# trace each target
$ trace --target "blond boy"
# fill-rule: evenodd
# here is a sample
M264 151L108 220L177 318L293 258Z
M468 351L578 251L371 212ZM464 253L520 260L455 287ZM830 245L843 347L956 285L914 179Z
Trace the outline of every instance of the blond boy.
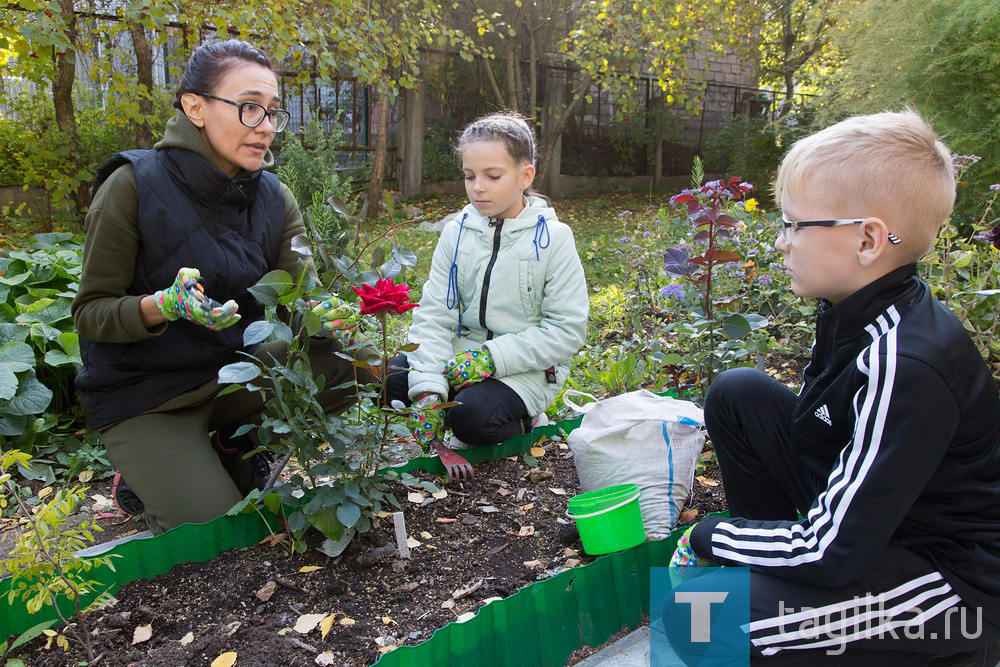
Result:
M719 565L748 567L751 617L725 651L769 664L996 665L1000 617L1000 402L995 381L957 318L931 296L927 285L915 276L917 261L929 250L954 201L955 186L950 153L919 114L908 111L853 117L797 142L783 160L775 186L784 221L776 243L797 296L822 298L812 356L798 396L764 373L744 368L722 374L711 387L705 405L706 423L718 457L732 518L708 517L684 534L671 565ZM688 581L676 590L711 591L716 573ZM699 661L678 651L690 665Z

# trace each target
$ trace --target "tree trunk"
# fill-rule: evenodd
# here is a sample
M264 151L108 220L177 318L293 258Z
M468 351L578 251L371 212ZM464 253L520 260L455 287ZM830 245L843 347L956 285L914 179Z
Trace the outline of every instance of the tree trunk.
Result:
M534 30L529 30L529 103L528 114L532 120L537 119L538 112L537 107L537 68L538 64L536 39Z
M75 122L75 110L72 95L73 84L75 79L75 50L77 39L76 17L74 13L73 0L58 0L61 13L64 19L70 48L61 52L53 49L53 53L56 69L52 84L55 118L58 129L66 135L70 150L67 167L70 174L77 177L81 168L79 157L81 153ZM72 199L79 211L86 210L89 200L86 184L82 182L72 191Z
M391 110L389 96L389 86L384 83L379 85L378 96L378 115L376 129L376 145L367 200L366 222L374 219L380 211L383 189L383 176L385 168L387 153L387 139L388 123Z
M540 163L538 169L538 178L543 188L554 194L551 184L551 174L548 173L556 144L565 128L570 117L578 110L584 94L592 82L592 78L581 74L573 89L568 103L562 103L557 99L555 104L550 103L545 116L546 121L543 125L542 147Z
M151 148L153 141L153 134L150 124L154 112L152 95L153 87L153 57L151 48L144 29L140 22L143 17L141 13L128 23L137 65L138 99L139 113L141 117L136 125L136 143L139 148Z
M489 59L482 57L481 59L492 90L496 98L498 105L503 106L505 103L503 96L499 88Z
M519 111L518 96L518 81L515 73L516 69L514 46L510 41L507 41L505 50L507 74L508 96L508 107L515 112Z
M399 161L398 166L398 186L403 195L409 196L421 193L424 122L423 102L421 94L415 89L405 89L399 97L400 109L398 128Z

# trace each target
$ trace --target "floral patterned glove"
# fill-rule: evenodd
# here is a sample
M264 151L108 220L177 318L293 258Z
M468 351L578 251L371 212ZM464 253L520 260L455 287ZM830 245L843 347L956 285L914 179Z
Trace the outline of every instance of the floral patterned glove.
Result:
M204 294L199 269L181 268L174 282L169 288L155 292L152 296L155 304L167 319L171 321L185 319L212 330L220 330L236 324L241 318L237 313L238 306L234 300L229 300L224 304L220 304Z
M480 349L467 349L457 354L448 361L443 371L450 385L456 389L460 389L479 382L495 373L496 368L489 349L484 348Z
M445 412L437 407L442 401L441 397L432 393L421 396L413 405L407 421L407 426L412 433L417 443L421 445L424 451L429 451L432 443L443 438L445 429L444 422Z
M358 320L358 313L356 307L334 296L312 307L311 312L320 319L322 326L320 333L325 336L339 340L345 348L349 346Z
M705 567L714 564L710 559L700 557L694 551L690 543L690 535L695 527L693 524L684 532L677 543L677 547L670 560L669 567L673 568L686 567Z
M696 577L703 573L696 568L710 567L717 564L710 559L701 557L696 554L690 544L690 536L695 526L691 525L682 535L678 541L676 549L671 558L668 571L671 582L675 586L685 581Z

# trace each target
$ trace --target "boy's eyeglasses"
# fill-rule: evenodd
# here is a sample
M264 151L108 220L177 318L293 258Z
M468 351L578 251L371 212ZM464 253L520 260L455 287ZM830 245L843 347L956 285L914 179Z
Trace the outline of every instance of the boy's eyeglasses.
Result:
M783 214L782 219L784 240L787 245L791 245L792 241L792 230L796 228L807 227L835 227L844 225L864 223L864 219L840 219L801 221L793 222L786 219ZM901 240L890 232L888 236L889 241L894 245L900 244Z
M290 118L290 113L283 109L276 109L268 110L262 105L252 102L237 102L207 93L200 93L201 96L219 101L238 107L239 111L239 121L246 127L254 128L260 125L265 117L269 117L276 133L282 132L287 125Z

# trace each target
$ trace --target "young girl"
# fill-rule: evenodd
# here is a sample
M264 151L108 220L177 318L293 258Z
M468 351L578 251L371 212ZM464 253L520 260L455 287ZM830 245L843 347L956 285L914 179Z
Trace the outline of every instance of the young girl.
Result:
M534 176L534 139L526 121L516 114L489 114L469 125L460 136L457 151L461 158L469 204L444 229L433 256L431 270L409 332L409 341L420 347L393 360L386 397L425 408L409 423L419 443L426 445L443 437L445 428L453 430L452 446L496 444L528 430L558 393L568 375L571 359L584 341L589 308L588 291L572 233L544 200L529 193ZM443 411L435 406L446 399L460 404Z

